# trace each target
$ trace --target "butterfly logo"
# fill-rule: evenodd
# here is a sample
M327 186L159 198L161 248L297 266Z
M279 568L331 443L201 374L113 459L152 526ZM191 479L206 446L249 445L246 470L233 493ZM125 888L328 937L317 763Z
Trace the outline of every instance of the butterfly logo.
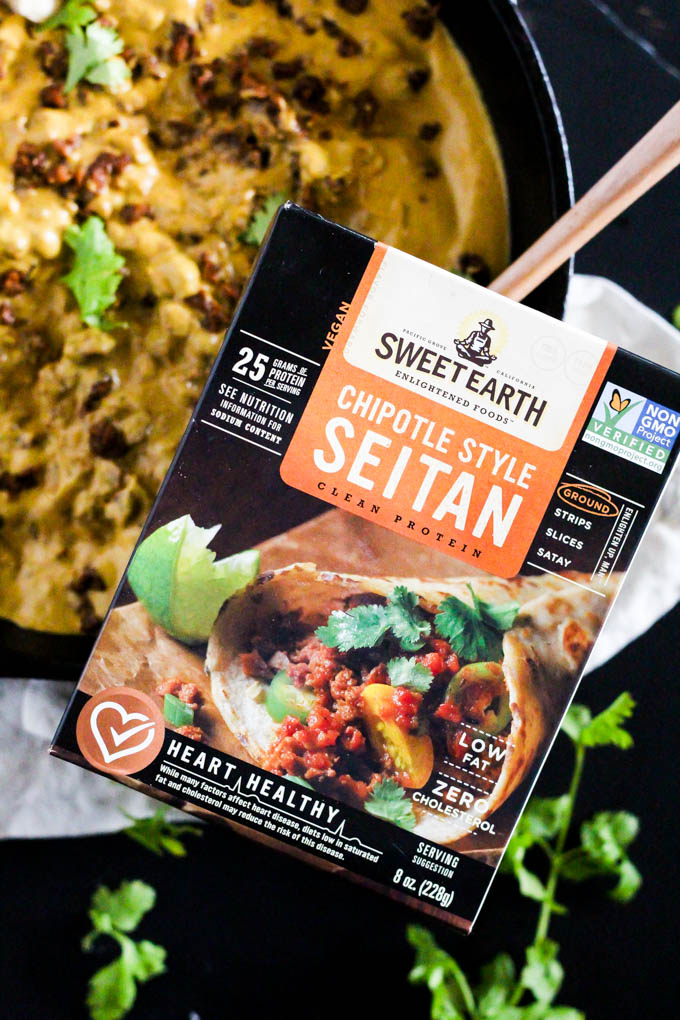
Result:
M627 397L623 398L618 388L614 387L609 402L603 404L605 422L610 425L618 424L621 419L625 417L628 412L639 405L641 401L631 404L631 397Z
M616 413L625 411L631 402L630 398L622 399L618 389L614 389L608 406Z

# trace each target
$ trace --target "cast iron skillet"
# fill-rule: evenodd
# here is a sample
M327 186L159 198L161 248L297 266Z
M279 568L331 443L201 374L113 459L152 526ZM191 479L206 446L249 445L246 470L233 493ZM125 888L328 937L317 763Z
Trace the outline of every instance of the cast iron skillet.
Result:
M451 0L442 4L441 17L468 60L481 89L499 139L508 180L513 258L520 253L570 206L572 199L571 168L559 113L547 74L528 30L512 0L479 0L464 4ZM76 680L92 647L92 637L50 634L21 628L0 618L0 676L35 677ZM528 304L557 318L562 317L571 266L564 265L526 300Z

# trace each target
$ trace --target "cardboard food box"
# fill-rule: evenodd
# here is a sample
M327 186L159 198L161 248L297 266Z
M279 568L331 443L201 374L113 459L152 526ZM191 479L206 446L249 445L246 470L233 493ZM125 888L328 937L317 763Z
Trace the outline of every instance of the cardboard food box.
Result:
M53 744L52 752L203 817L219 820L469 930L675 460L680 418L680 379L671 372L424 262L287 204L282 207Z

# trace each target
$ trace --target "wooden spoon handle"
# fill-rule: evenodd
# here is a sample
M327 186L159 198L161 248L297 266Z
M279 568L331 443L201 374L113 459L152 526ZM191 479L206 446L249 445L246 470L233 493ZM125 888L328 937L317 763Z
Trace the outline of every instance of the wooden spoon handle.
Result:
M556 269L631 204L680 163L680 101L585 194L585 195L514 262L489 285L491 289L520 302Z

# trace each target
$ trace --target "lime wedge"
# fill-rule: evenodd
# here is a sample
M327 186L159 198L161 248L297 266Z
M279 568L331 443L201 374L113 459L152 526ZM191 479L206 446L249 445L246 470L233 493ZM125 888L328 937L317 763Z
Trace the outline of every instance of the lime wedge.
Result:
M144 540L136 551L128 571L128 580L135 594L155 621L173 636L186 643L200 643L207 640L223 602L251 582L259 570L259 551L247 550L217 561L215 552L207 547L220 529L220 524L206 529L195 525L190 515L185 515L156 530Z
M171 593L173 588L177 561L190 517L187 515L157 529L142 542L136 551L128 570L128 582L153 619L170 632L172 625L170 611Z

